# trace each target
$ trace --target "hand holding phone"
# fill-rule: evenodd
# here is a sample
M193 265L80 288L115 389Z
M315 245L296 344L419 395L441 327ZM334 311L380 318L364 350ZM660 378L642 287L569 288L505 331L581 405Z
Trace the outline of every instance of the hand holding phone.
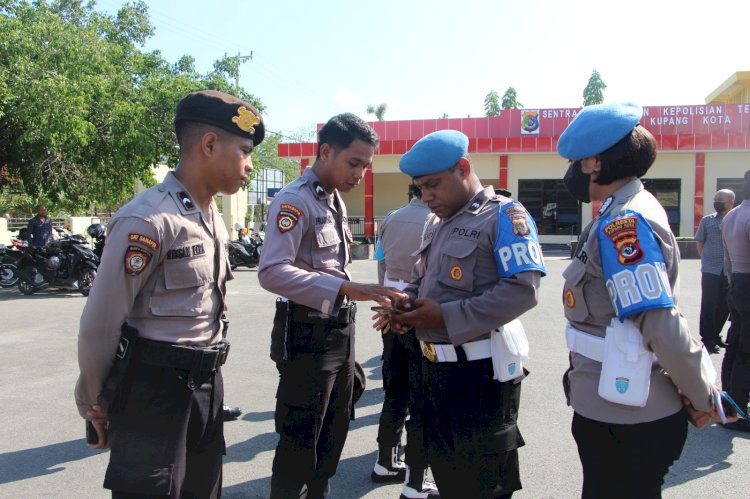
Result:
M89 444L94 445L98 443L98 435L91 421L87 419L85 429L86 442Z

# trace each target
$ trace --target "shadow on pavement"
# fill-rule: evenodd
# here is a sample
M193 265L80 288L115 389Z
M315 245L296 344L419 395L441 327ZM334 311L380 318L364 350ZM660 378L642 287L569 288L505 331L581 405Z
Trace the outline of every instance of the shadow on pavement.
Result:
M69 441L35 448L9 452L0 454L0 484L8 483L64 471L66 469L61 464L94 456L97 452L89 450L81 438Z
M681 457L670 469L665 479L664 489L670 487L685 483L731 467L725 459L733 453L732 438L750 438L750 434L727 430L718 425L713 425L698 431L690 425L687 440Z

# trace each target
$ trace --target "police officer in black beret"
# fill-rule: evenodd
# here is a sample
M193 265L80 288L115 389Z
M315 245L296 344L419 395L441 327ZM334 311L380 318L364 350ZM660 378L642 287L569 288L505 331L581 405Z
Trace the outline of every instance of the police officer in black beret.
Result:
M112 448L104 483L115 498L153 497L186 498L213 498L221 495L222 457L225 452L223 432L223 386L221 368L227 357L225 310L226 281L231 278L226 247L229 238L212 197L219 192L233 194L243 186L252 170L251 152L264 138L263 118L251 104L219 91L202 91L189 94L178 105L174 124L180 149L179 165L159 184L143 192L116 213L108 227L107 242L95 282L81 317L78 348L80 372L74 395L80 414L91 423L87 438L92 448Z

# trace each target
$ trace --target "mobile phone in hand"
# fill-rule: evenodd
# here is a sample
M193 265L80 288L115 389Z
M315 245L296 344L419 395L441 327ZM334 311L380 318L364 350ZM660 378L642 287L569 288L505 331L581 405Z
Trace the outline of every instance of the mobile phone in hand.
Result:
M98 435L91 421L87 420L85 430L86 440L87 444L93 445L98 444Z

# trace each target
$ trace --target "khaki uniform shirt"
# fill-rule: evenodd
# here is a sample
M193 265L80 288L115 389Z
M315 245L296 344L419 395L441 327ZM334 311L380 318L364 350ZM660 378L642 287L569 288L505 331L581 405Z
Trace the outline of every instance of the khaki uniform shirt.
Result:
M420 199L415 197L408 204L389 214L380 225L380 243L382 247L384 258L378 262L379 281L382 285L386 277L391 281L410 282L414 266L418 258L415 252L421 245L425 223L431 213L429 209Z
M330 195L326 193L312 169L308 168L301 176L280 191L270 206L263 250L260 260L258 278L262 287L297 303L310 307L328 315L336 315L345 298L339 292L342 282L351 279L346 267L351 261L349 246L352 239L348 224L345 204L336 190Z
M81 317L78 346L80 373L75 392L76 401L82 416L95 403L114 360L120 336L121 325L125 322L139 330L139 337L176 344L211 345L220 341L221 317L224 310L225 282L231 278L226 248L229 238L213 200L208 214L204 213L192 202L186 190L173 174L169 173L163 182L143 192L116 213L108 225L106 245L93 287Z
M731 273L741 273L750 274L750 200L743 200L743 202L728 213L725 217L721 226L724 243L724 263L727 276L731 279Z
M510 278L499 278L498 266L494 255L499 223L498 211L501 204L509 203L510 199L494 195L494 189L490 187L478 192L469 203L450 218L442 220L432 215L428 220L412 283L404 291L413 298L429 298L440 303L446 328L442 329L416 329L417 338L424 341L457 345L472 341L489 338L491 330L508 323L536 305L541 274L538 270L521 272ZM537 245L539 264L543 266L541 252Z
M582 232L573 261L563 273L564 281L563 301L566 318L576 329L604 338L606 329L616 313L605 284L596 229L604 215L628 209L641 213L651 226L661 247L676 307L652 309L630 316L642 333L646 346L656 354L658 361L653 365L648 399L645 407L640 408L609 402L598 396L598 385L602 364L577 353L571 353L571 369L566 373L569 383L569 402L577 413L594 420L619 424L632 424L653 421L676 413L682 406L676 387L681 388L698 410L710 411L711 384L701 366L701 346L689 333L687 322L677 309L679 253L663 207L643 186L640 180L635 180L620 188L603 206L600 212Z

